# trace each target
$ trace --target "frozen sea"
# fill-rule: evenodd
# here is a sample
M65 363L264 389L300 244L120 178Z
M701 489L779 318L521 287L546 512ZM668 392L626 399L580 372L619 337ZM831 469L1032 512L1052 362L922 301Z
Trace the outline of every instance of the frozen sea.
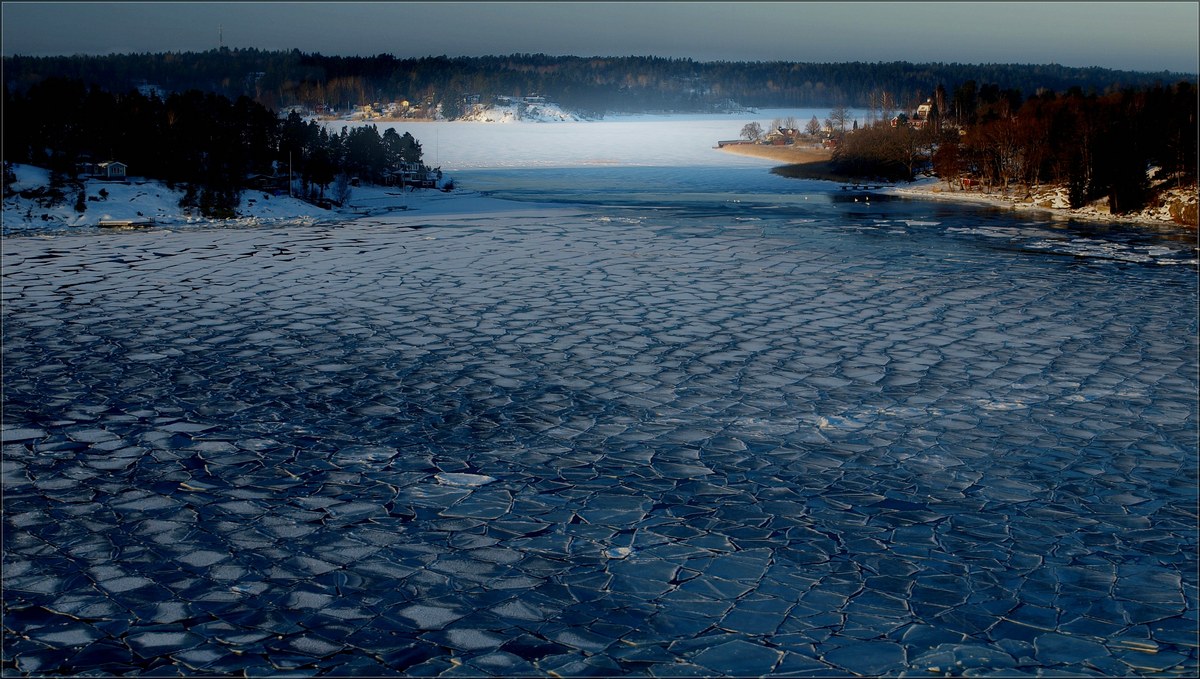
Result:
M1197 275L1194 235L1044 219L1034 214L873 196L768 174L769 164L702 149L660 165L558 158L563 138L593 149L596 123L560 124L552 149L523 148L524 166L464 162L453 175L461 187L490 195L503 210L400 214L327 225L10 236L3 243L3 659L5 675L668 676L1189 676L1197 672Z

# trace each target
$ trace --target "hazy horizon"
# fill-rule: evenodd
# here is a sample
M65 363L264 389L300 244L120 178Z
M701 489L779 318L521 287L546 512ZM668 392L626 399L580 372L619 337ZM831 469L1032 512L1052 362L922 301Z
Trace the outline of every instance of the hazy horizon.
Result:
M1200 72L1200 42L1197 38L1200 5L1193 2L958 2L894 3L868 2L579 2L269 2L117 3L3 2L3 52L5 56L101 55L152 52L200 52L219 47L293 50L337 56L479 56L540 53L555 56L604 57L639 56L737 62L772 61L824 63L866 62L1056 64L1069 67L1194 74Z

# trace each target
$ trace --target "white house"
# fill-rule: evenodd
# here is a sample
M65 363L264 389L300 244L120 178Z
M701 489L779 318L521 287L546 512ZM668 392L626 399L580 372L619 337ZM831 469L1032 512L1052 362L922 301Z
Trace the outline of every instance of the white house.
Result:
M931 99L927 99L926 101L918 106L916 112L910 120L910 125L916 129L921 129L927 124L933 109L933 103Z

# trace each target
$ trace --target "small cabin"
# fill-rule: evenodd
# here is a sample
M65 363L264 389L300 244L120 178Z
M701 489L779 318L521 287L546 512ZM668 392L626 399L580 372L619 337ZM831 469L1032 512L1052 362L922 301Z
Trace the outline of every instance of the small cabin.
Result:
M116 181L126 181L128 166L124 163L117 161L108 161L99 163L83 162L77 164L76 169L78 174L89 178Z
M125 180L127 173L127 165L118 161L109 161L98 164L98 170L103 178L114 180Z
M261 174L252 174L247 176L246 182L249 187L256 190L277 195L288 190L288 179L287 175L272 174L273 175Z

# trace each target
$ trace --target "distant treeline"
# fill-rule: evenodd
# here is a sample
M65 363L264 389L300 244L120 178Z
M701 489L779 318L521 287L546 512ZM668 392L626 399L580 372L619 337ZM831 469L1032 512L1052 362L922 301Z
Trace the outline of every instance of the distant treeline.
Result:
M244 95L232 100L220 94L190 90L163 98L145 96L135 89L118 95L75 79L53 78L36 83L25 92L5 91L3 137L5 162L25 163L50 168L60 188L75 176L79 163L117 160L126 164L133 175L162 180L188 189L183 205L200 208L206 215L226 214L239 204L241 192L254 184L254 177L287 191L286 176L294 174L302 197L320 199L332 182L355 177L368 182L381 182L388 171L407 163L420 163L422 148L410 133L398 134L393 128L380 135L375 126L359 126L331 134L324 126L293 114L283 121L272 111Z
M1027 98L1046 90L1062 93L1074 87L1089 95L1196 80L1196 74L1138 72L1053 65L882 62L878 63L710 62L644 56L586 57L516 54L507 56L398 58L387 54L370 57L340 57L289 51L263 51L255 49L221 49L198 53L127 54L106 56L30 57L16 56L2 60L7 87L20 92L49 77L70 77L117 93L147 83L172 93L195 89L221 94L231 99L245 95L272 109L325 105L344 111L355 105L406 100L425 114L440 108L443 116L454 118L464 114L472 103L488 103L493 97L540 95L578 112L595 115L616 112L721 110L736 105L751 107L868 107L884 93L901 108L913 108L940 84L952 91L967 81L989 83Z

